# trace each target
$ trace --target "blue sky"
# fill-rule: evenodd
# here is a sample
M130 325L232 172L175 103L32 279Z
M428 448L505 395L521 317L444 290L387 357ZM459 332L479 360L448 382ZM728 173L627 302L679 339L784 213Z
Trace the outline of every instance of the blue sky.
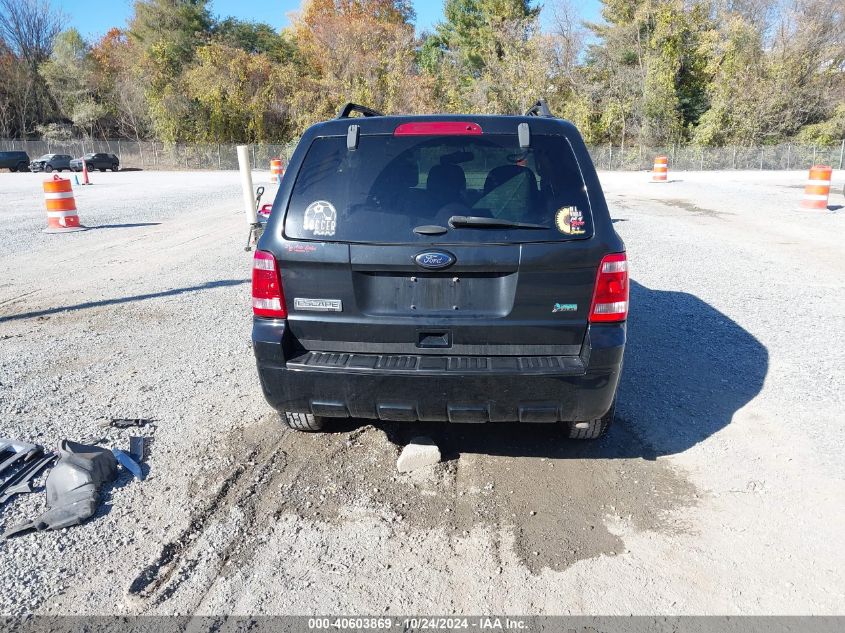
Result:
M87 38L93 39L100 36L113 26L123 27L132 11L133 0L53 0L55 5L63 10L69 21L68 26L74 26ZM212 0L212 12L222 17L233 16L240 19L265 22L279 29L289 25L288 13L298 10L301 0ZM417 16L417 30L420 31L430 27L441 19L443 3L438 0L414 0ZM576 3L585 19L594 20L598 18L600 4L599 0L583 0Z

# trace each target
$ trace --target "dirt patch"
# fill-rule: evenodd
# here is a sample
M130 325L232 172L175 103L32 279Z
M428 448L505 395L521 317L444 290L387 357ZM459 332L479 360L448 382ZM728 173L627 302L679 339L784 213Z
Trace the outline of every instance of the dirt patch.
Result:
M718 218L723 216L734 215L733 213L705 208L695 204L689 200L681 199L645 198L637 198L629 196L618 196L611 199L611 212L615 209L636 213L638 205L653 205L655 202L672 209L680 209L694 215L701 216ZM633 203L632 207L629 203Z
M375 517L395 533L442 530L455 539L467 536L477 525L512 528L517 556L533 574L547 568L560 571L583 559L625 552L624 541L607 527L625 521L641 530L683 529L672 521L673 511L694 502L697 493L681 474L661 461L648 459L649 451L622 423L605 439L595 443L570 442L556 426L487 425L479 428L442 425L378 425L352 421L334 424L333 432L318 435L285 431L272 413L256 424L240 429L220 444L223 454L210 459L224 466L210 476L197 479L191 493L200 500L187 527L162 546L159 556L134 577L128 594L156 605L173 595L209 553L207 531L221 530L226 534L215 550L210 580L250 568L263 540L283 516L292 516L315 524L334 525L365 516ZM401 448L412 436L423 434L433 437L443 452L444 462L412 473L399 475L394 464Z
M684 210L695 215L713 217L718 218L727 215L735 215L730 213L722 211L718 211L701 207L687 200L679 199L667 199L663 200L654 200L667 206Z

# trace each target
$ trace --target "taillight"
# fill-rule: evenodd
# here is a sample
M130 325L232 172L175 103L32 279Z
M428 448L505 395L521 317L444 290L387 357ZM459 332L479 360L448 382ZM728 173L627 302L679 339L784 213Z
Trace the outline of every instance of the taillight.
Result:
M281 318L287 318L287 312L277 262L271 253L263 251L256 251L254 255L252 277L252 292L253 314L260 317Z
M616 322L623 321L627 318L629 302L629 286L628 265L625 253L618 253L605 256L602 260L597 275L595 289L590 311L590 322Z

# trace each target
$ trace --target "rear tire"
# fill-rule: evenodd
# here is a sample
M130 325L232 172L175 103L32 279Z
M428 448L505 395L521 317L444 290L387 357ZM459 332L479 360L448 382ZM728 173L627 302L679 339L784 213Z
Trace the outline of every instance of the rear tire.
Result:
M307 413L301 413L283 412L282 417L289 428L299 431L308 432L320 432L324 430L326 423L325 418Z
M605 435L613 422L615 411L615 399L608 412L603 417L585 422L568 422L568 435L569 439L588 440L597 439Z
M28 165L22 162L17 165L17 171L22 172L28 171Z

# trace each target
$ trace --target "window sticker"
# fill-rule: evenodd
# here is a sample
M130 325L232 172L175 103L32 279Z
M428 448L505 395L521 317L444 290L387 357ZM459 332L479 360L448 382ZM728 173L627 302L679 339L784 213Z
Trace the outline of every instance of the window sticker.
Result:
M583 235L585 231L584 227L585 223L582 212L573 206L560 208L556 214L555 220L557 228L561 233L569 235Z
M330 202L320 200L310 203L305 211L303 226L303 230L310 231L316 236L334 236L336 231L337 216L335 208Z

